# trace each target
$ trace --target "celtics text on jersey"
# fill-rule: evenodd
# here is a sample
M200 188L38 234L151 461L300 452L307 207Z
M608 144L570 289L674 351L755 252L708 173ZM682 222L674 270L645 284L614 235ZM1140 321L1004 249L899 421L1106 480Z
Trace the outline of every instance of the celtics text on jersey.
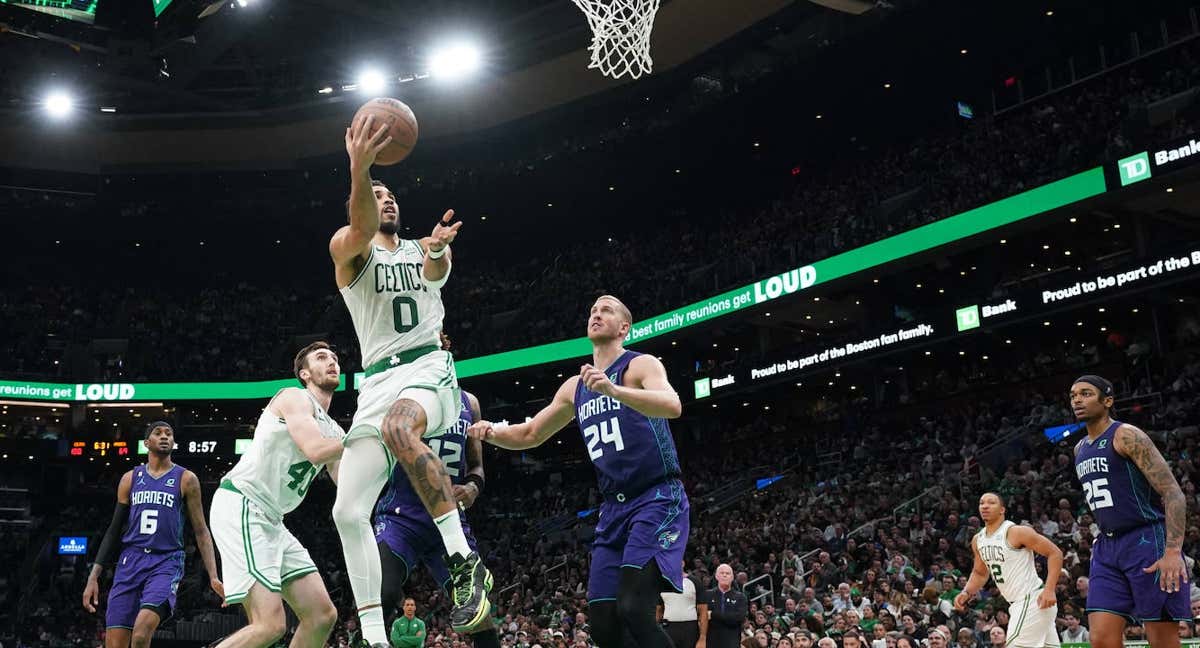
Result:
M373 243L368 259L355 279L340 290L351 316L361 349L363 366L367 367L390 355L428 346L438 347L444 316L440 289L426 280L423 274L425 252L420 243L414 240L401 240L394 252Z
M1014 526L1014 522L1005 520L994 533L989 534L985 527L975 537L978 551L980 556L987 566L992 577L1004 598L1011 603L1037 592L1044 587L1042 579L1037 575L1034 559L1034 552L1027 548L1015 548L1010 545L1007 538L1008 530Z

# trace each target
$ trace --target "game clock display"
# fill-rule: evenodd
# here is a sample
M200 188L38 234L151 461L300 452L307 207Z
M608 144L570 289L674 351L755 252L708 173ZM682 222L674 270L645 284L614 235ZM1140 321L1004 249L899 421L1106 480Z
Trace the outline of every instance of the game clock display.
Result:
M205 438L196 438L176 441L173 455L177 457L194 457L217 456L242 455L248 447L251 439L245 439L225 438L221 439ZM148 451L143 443L137 442L137 455L148 455Z

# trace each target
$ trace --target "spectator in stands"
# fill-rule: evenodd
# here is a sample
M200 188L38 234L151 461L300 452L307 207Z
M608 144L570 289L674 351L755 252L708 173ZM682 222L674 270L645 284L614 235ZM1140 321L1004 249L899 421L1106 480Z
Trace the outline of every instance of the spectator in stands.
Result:
M748 615L748 603L745 594L733 588L733 571L730 565L723 563L717 567L715 574L718 586L707 593L706 601L710 616L708 631L708 648L737 648L742 625Z
M426 628L423 620L415 616L416 608L415 599L409 597L404 599L402 606L403 614L394 620L390 634L390 640L393 648L422 648L426 639Z
M1066 628L1061 633L1060 638L1063 643L1086 643L1090 641L1090 635L1089 630L1081 625L1078 617L1071 613L1065 615Z
M995 648L1004 648L1006 645L1006 629L1000 625L996 625L989 630L990 647Z

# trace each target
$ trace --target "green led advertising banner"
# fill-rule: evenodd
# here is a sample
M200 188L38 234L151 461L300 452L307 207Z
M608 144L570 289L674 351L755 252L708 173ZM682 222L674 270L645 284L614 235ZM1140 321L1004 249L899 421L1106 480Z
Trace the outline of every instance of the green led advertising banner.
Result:
M110 383L78 384L23 382L0 380L0 399L16 399L77 402L166 401L183 400L220 400L269 398L282 388L299 385L294 378L265 381L233 382ZM338 391L346 390L346 376L342 375Z
M1105 189L1104 170L1099 167L938 221L750 284L635 323L626 341L631 344L675 331L889 263L1104 193ZM87 401L208 400L269 398L280 388L297 384L293 378L266 381L210 383L70 384L0 381L0 398L51 401ZM457 361L458 377L468 378L590 355L590 342L584 337ZM362 379L362 373L353 375L355 390ZM563 315L580 318L582 324L585 313ZM340 389L346 387L344 375Z

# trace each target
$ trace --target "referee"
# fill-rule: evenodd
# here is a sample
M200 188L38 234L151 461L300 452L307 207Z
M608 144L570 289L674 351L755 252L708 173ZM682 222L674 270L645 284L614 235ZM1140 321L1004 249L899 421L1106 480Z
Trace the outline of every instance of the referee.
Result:
M705 648L708 625L708 605L702 598L698 600L697 593L703 591L699 583L685 571L682 593L666 592L661 594L662 603L656 607L657 620L662 623L675 648Z

